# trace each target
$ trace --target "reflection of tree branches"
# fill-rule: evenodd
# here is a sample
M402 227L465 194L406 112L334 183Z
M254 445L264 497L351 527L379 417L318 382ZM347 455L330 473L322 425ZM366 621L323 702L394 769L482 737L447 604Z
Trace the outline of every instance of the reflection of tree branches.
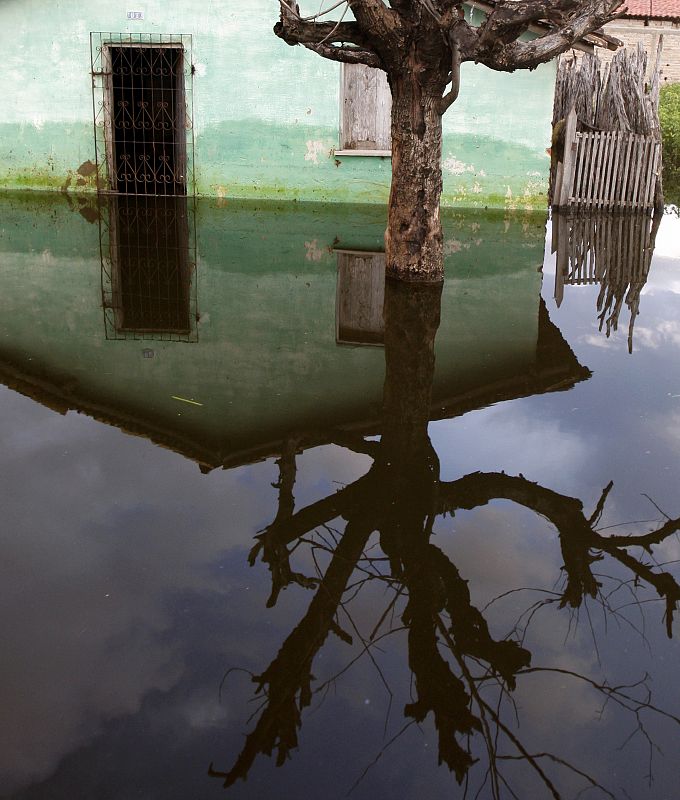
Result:
M644 723L642 716L642 711L648 711L665 718L680 727L680 717L667 712L651 702L651 690L648 684L649 676L645 675L641 680L630 684L623 684L616 686L610 686L606 683L598 682L583 675L570 670L558 668L531 667L521 671L518 675L525 675L535 673L550 673L567 676L586 683L603 695L605 699L605 703L600 713L602 714L607 703L612 702L635 717L636 725L626 739L620 745L619 749L623 749L637 734L641 735L647 743L649 752L649 768L647 777L650 786L652 781L652 760L654 751L661 752L659 747L653 740ZM637 697L631 691L636 689L641 689L645 692L643 698Z
M580 770L568 762L552 753L542 752L542 753L514 755L498 755L497 760L530 760L530 763L537 764L539 760L546 759L562 766L578 775L586 780L590 787L599 789L613 800L616 800L615 796L598 782L584 771Z
M304 546L317 566L316 590L307 612L263 674L254 678L258 693L266 694L263 708L233 768L226 772L216 772L228 785L246 776L259 752L269 755L276 749L278 765L283 763L297 743L297 732L314 693L311 665L332 631L348 644L356 638L360 647L345 666L315 689L323 693L362 658L370 658L391 698L391 692L376 656L378 641L405 629L413 694L403 713L417 724L430 717L437 732L440 763L445 763L461 783L475 762L474 741L481 737L486 751L487 776L492 798L500 798L502 790L516 796L502 764L520 759L530 767L553 798L561 797L554 778L545 770L549 764L567 769L608 796L613 796L592 777L556 753L532 752L503 718L514 689L518 679L541 672L577 677L636 720L634 732L652 741L641 714L653 711L678 724L679 720L633 692L646 684L613 687L574 672L529 666L532 655L523 645L528 627L539 610L552 603L577 613L589 598L597 599L606 613L618 613L602 590L602 571L594 572L594 563L615 563L624 569L634 598L637 585L647 585L665 604L668 635L680 595L680 587L671 574L633 554L636 549L648 554L680 529L680 519L668 519L658 529L641 535L606 535L597 528L613 485L606 486L592 514L586 516L581 502L525 479L500 473L473 473L451 482L440 481L438 458L427 435L438 311L428 315L428 308L438 305L437 289L420 287L405 294L387 287L385 304L386 375L382 440L370 451L375 462L362 478L321 500L295 512L285 475L290 465L281 461L281 504L275 520L259 537L249 557L253 564L259 554L272 572L271 604L285 585L302 582L289 564L293 549ZM472 602L468 584L452 561L430 541L435 517L478 508L498 499L510 500L545 518L556 529L567 583L560 592L548 592L521 615L511 637L493 638L484 615ZM351 607L366 586L383 584L390 591L385 607L376 609L377 620L366 637L352 616ZM338 614L345 614L353 631L351 636L339 627ZM377 531L381 550L374 556L368 540ZM500 691L495 704L488 699L494 686ZM385 623L394 614L401 616L401 624ZM392 736L373 763L396 740ZM341 535L338 519L347 523Z
M262 542L265 552L263 557L272 572L272 591L266 607L273 607L276 603L280 591L293 583L307 588L311 588L316 585L316 581L292 570L290 566L290 552L286 544L271 538L267 538ZM273 526L282 526L289 521L294 512L294 497L293 492L296 474L296 465L295 461L296 447L295 442L288 442L280 458L276 462L279 467L279 480L271 485L279 490L279 498L278 511ZM250 561L252 565L258 545L256 545L251 553Z
M347 582L371 532L368 527L357 524L348 526L305 616L283 645L277 656L264 673L253 678L259 693L266 691L267 701L252 733L248 736L245 747L231 770L225 773L210 769L210 774L224 778L225 786L231 785L239 778L245 778L259 752L270 756L276 748L278 767L283 764L297 744L297 731L301 724L301 711L311 703L312 661L335 625L334 619Z
M646 582L666 604L668 623L680 597L680 588L674 578L628 553L632 547L648 552L680 529L680 520L668 520L656 530L642 535L603 535L595 529L612 485L607 486L593 514L586 518L581 501L561 495L528 480L499 473L474 473L421 494L422 482L414 496L401 485L399 498L390 493L386 512L367 502L372 495L385 499L385 467L379 463L354 485L283 519L279 516L260 537L257 548L266 562L294 542L291 529L298 534L298 540L323 550L331 558L307 613L265 673L254 679L260 692L268 687L264 709L232 771L220 774L228 785L247 774L258 752L270 754L276 747L281 764L296 745L302 711L311 702L312 661L331 631L350 641L335 621L338 610L349 607L347 595L378 579L396 588L368 638L353 625L362 642L361 650L339 673L319 686L324 690L372 649L376 633L403 595L402 625L382 635L407 629L409 664L414 675L415 699L405 707L405 715L420 723L432 712L439 741L439 758L462 780L474 762L470 749L462 746L458 737L480 732L485 740L493 798L500 795L500 786L509 787L496 762L522 759L536 771L553 797L561 796L539 763L542 759L562 766L612 796L589 775L553 753L529 753L495 708L482 697L478 688L495 674L499 686L514 689L517 676L548 672L568 674L585 682L637 719L632 735L640 734L654 746L640 713L652 710L680 724L675 717L627 691L643 684L614 687L561 669L528 667L530 653L513 640L494 641L482 613L472 605L467 583L442 551L429 542L431 513L418 502L418 495L436 503L435 514L475 508L497 499L510 499L546 518L557 529L568 581L562 594L550 593L532 605L518 633L524 634L536 610L551 602L577 609L586 597L597 597L601 582L591 566L608 556L627 568L632 577L606 595L598 594L606 610L616 613L608 600L623 584ZM304 520L324 526L340 515L350 519L339 543L311 536L312 530L299 533ZM380 530L382 549L389 559L392 575L386 575L378 568L386 559L367 555L367 541L372 530ZM517 752L499 754L499 734ZM456 675L441 648L441 640L459 670ZM474 677L466 663L483 666L483 675ZM430 459L423 468L428 485L433 478ZM329 519L319 522L319 508L325 509ZM357 569L363 576L359 582L350 581ZM281 574L272 568L272 581Z
M429 531L421 510L417 535L400 525L382 532L382 542L394 574L387 579L400 587L373 629L377 631L401 593L407 600L401 617L408 632L409 663L415 679L415 699L405 707L405 714L420 723L432 712L439 741L440 757L461 781L474 762L470 752L461 745L457 736L480 732L486 743L493 797L498 796L504 780L495 761L523 759L536 771L553 797L560 795L538 761L544 759L563 766L609 794L596 780L554 753L531 754L475 686L492 675L512 690L517 677L539 672L565 673L585 681L637 719L636 732L653 744L640 715L643 710L653 710L679 723L674 716L624 691L633 687L610 687L566 670L527 667L531 655L513 640L494 641L482 613L472 605L466 582L442 551L428 541ZM440 483L437 492L438 512L474 508L498 498L512 499L548 519L557 529L568 578L559 606L579 607L585 596L595 596L600 584L590 567L608 555L629 569L635 582L646 581L673 610L680 595L680 588L670 574L659 572L627 552L632 547L650 549L678 530L680 520L669 520L656 531L634 536L603 536L593 528L601 516L603 501L587 519L580 501L553 492L523 478L493 473L474 473L451 483ZM331 555L331 563L322 578L308 613L283 646L279 655L257 682L259 690L268 685L267 705L239 760L229 773L220 773L229 784L246 774L258 752L269 754L278 746L280 764L296 744L301 711L311 700L311 662L330 632L337 631L336 612L348 605L343 595L358 586L349 579L358 568L364 576L359 584L387 578L379 571L361 567L362 560L374 561L364 552L371 530L385 527L376 516L363 527L361 547L355 543L351 562L346 559L355 524L350 521L337 547L305 538ZM289 541L287 529L276 521L262 537L263 558L278 551L266 538ZM336 495L331 514L355 515L357 495L349 491L339 505ZM491 722L518 753L497 757L497 736L491 732ZM372 639L362 637L362 650L334 679L371 651ZM460 671L456 676L437 641L441 636ZM484 675L473 678L466 661L484 666ZM362 479L365 485L383 478L380 468ZM552 595L533 604L530 615L544 605L558 599ZM388 517L402 504L392 496ZM402 497L412 508L414 499L407 494ZM300 523L291 516L288 523L295 528ZM297 513L310 518L307 509Z
M628 553L628 548L638 547L650 552L654 545L658 545L680 529L680 518L667 520L660 528L645 535L604 536L596 531L584 516L582 503L574 498L565 497L520 477L515 477L499 473L474 473L454 483L441 485L442 510L468 509L484 505L494 499L509 499L532 510L548 519L558 531L568 579L562 602L578 608L585 595L596 597L598 585L590 567L593 563L602 560L605 553L629 569L632 575L653 587L666 603L667 635L671 636L673 614L680 599L680 588L672 575L656 571L651 567Z

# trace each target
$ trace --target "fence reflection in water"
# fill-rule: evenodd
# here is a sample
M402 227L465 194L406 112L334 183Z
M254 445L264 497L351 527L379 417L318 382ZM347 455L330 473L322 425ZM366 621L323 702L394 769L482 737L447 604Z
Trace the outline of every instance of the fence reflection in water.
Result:
M599 284L601 288L597 300L599 330L605 330L607 337L618 328L619 317L624 303L629 310L628 349L632 353L634 324L639 311L640 296L648 276L661 215L638 214L616 215L606 213L581 215L554 213L552 223L552 252L557 253L555 288L555 299L558 307L564 299L564 287L570 285Z

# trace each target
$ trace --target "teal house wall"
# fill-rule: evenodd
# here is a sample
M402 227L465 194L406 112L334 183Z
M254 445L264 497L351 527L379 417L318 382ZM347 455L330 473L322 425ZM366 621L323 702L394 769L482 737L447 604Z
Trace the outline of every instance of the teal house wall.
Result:
M271 29L277 18L277 4L271 0L250 0L246 8L229 0L146 1L139 5L145 19L132 21L126 18L132 6L119 0L93 0L86 4L63 0L1 0L0 5L0 44L6 60L0 78L4 109L0 119L0 189L95 191L93 101L89 33L103 30L115 33L191 34L193 73L191 81L195 192L202 196L384 204L389 194L390 158L368 157L337 157L339 120L340 66L299 47L291 48L275 37ZM444 119L444 205L526 208L546 206L551 107L554 84L554 64L506 75L467 63L463 68L461 95Z

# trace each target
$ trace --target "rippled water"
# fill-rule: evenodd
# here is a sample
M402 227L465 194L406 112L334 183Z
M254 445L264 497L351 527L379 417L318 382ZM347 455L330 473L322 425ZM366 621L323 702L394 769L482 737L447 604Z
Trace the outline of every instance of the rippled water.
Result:
M383 286L382 209L216 203L141 205L6 196L0 202L0 416L3 525L0 529L0 796L7 798L364 798L676 798L680 731L676 602L680 599L678 474L680 466L680 223L666 214L657 232L647 222L554 221L526 213L450 214L445 219L446 279L443 291Z

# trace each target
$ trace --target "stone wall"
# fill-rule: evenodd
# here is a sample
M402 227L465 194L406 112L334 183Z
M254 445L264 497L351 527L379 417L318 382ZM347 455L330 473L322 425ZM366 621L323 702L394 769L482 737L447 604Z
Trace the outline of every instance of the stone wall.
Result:
M661 80L662 84L680 82L680 23L662 20L650 20L648 25L642 19L620 19L606 26L606 32L622 41L626 47L633 48L637 46L638 42L642 42L650 57L649 61L651 69L654 64L659 38L662 34L664 39L662 55ZM610 61L614 54L612 51L598 48L597 53L601 60L605 62Z

